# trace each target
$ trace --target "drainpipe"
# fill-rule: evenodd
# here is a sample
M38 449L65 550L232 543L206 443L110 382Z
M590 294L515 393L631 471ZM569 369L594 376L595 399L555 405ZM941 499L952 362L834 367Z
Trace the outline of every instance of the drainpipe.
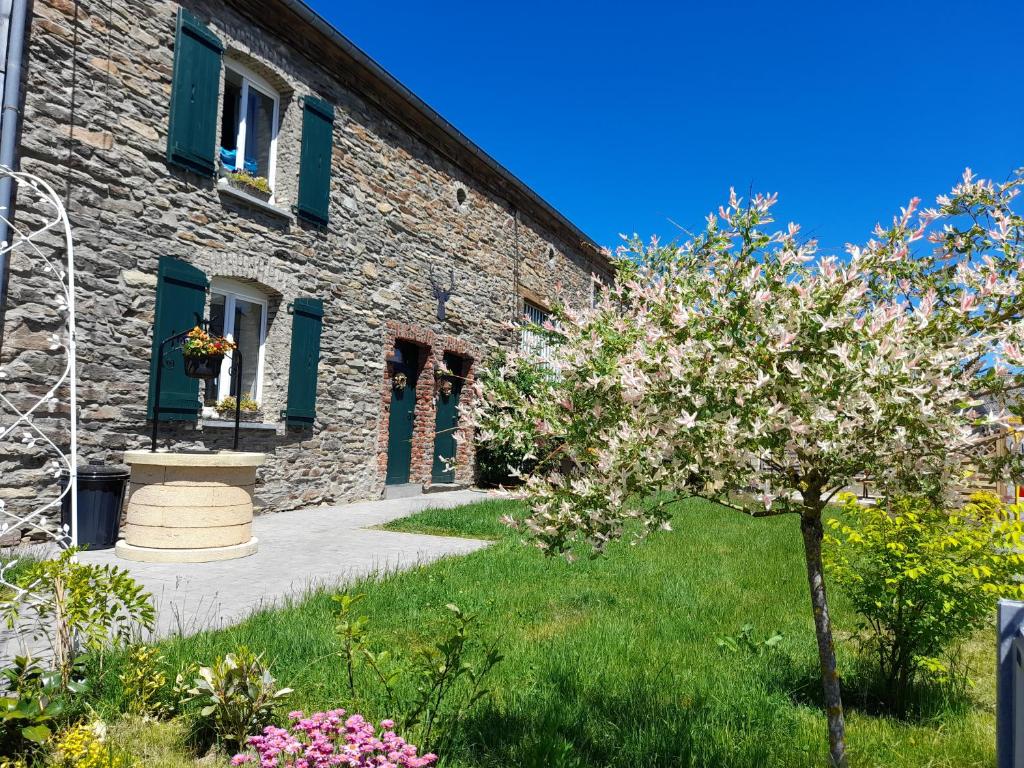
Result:
M0 44L3 54L0 58L2 90L2 110L0 114L0 165L16 169L21 98L22 65L26 26L28 0L0 0ZM12 178L5 177L0 182L0 242L6 243L11 236L6 220L11 218L14 201L15 191ZM9 276L9 252L0 253L0 349L3 343Z
M518 227L519 223L519 211L517 207L512 205L513 217L513 243L514 251L513 274L513 287L511 320L514 325L521 321L521 314L519 301L520 279L520 266L519 233ZM515 332L513 332L513 347L517 342L517 337Z

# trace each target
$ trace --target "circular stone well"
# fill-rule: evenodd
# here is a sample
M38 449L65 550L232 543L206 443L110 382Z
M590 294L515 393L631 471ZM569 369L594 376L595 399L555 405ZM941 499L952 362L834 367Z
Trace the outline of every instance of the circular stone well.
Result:
M265 454L249 452L153 452L139 450L125 452L124 460L131 468L131 473L126 521L115 549L117 556L134 561L195 563L243 557L257 552L258 540L252 536L253 493L257 468L265 461Z

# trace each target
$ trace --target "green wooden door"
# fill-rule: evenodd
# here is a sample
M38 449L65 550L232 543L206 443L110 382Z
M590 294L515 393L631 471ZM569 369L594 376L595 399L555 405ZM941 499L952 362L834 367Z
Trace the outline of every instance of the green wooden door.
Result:
M415 414L416 386L419 356L417 346L399 341L396 345L396 350L401 357L401 362L395 364L393 377L400 373L406 375L406 384L401 389L392 385L389 421L389 435L387 461L386 485L409 483L412 452L412 442Z
M454 374L450 379L451 391L447 394L443 385L438 388L437 400L432 475L432 483L453 483L455 479L454 462L457 448L455 436L459 420L458 407L464 374L461 357L447 352L444 356L445 367Z

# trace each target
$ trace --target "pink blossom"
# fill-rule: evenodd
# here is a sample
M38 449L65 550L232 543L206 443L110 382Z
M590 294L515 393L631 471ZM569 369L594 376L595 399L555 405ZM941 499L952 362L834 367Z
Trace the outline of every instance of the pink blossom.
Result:
M329 768L333 766L347 766L351 768L427 768L436 762L437 756L431 753L419 756L416 748L394 733L394 720L385 720L380 723L380 731L358 714L354 714L345 719L345 710L337 709L305 716L300 710L289 713L289 719L293 721L290 730L273 726L266 727L261 735L249 737L248 743L257 755L245 753L234 756L231 760L231 765L241 765L252 762L258 758L261 768Z

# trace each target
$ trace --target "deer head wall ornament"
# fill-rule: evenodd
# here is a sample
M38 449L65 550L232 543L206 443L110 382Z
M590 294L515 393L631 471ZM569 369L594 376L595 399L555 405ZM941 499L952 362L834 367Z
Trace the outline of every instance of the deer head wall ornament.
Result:
M443 322L446 318L446 303L454 291L455 286L454 281L454 269L450 270L449 286L446 290L442 284L435 280L432 265L429 269L429 281L431 285L433 296L438 300L437 319Z

